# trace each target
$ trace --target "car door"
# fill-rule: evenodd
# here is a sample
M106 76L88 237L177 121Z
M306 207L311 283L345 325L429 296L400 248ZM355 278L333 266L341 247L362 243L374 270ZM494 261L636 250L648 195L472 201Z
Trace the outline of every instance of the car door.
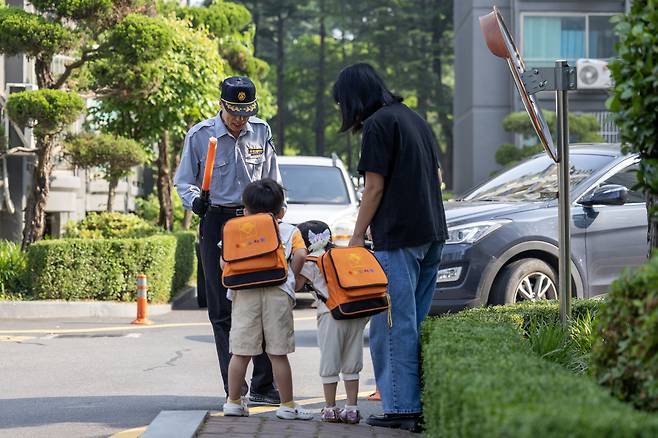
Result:
M647 236L647 217L645 199L643 193L632 189L637 182L636 173L639 165L635 162L619 169L616 173L607 177L593 188L608 184L616 184L625 186L629 189L627 201L624 205L595 205L583 209L584 220L587 224L586 229L586 243L589 295L590 297L603 294L608 292L610 284L619 276L623 269L640 265L646 262L648 249Z

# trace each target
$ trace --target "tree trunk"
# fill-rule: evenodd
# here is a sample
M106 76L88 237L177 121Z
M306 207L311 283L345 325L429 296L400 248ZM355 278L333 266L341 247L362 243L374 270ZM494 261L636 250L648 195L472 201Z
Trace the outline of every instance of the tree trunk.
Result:
M283 154L285 149L285 119L286 111L285 88L285 52L284 48L285 30L285 18L281 12L278 13L276 25L277 43L276 70L277 92L277 105L276 128L276 139L275 146L278 153Z
M453 153L454 149L453 134L453 124L449 116L452 112L452 99L447 86L443 83L442 66L442 52L441 39L450 24L452 18L452 14L445 14L445 18L441 19L440 12L442 4L440 0L435 0L434 15L432 22L432 39L431 43L432 51L432 70L437 79L437 85L435 89L437 97L438 119L445 142L445 152L439 150L443 175L443 179L447 188L452 188L453 180Z
M647 238L648 238L649 247L648 258L653 254L655 249L658 248L658 219L653 212L655 211L656 207L658 207L658 196L651 193L647 191L645 192L647 208L648 230Z
M189 230L190 227L192 223L193 216L193 212L189 210L185 210L182 222L182 228L185 230Z
M171 183L168 157L169 153L169 132L165 129L158 144L159 153L157 163L158 168L157 187L158 196L160 208L158 225L169 231L173 231L173 208L171 196Z
M32 189L28 198L24 218L25 225L23 231L22 250L25 251L30 244L41 239L43 235L45 223L45 208L49 192L50 178L53 166L51 159L51 155L54 144L54 136L48 135L43 137L37 137L37 147L36 162L34 168L32 182Z
M113 178L109 180L108 197L106 210L109 212L113 212L113 206L116 192L116 188L118 184L118 179L114 178Z
M344 133L345 141L345 145L347 153L347 165L349 172L353 172L353 154L352 137L351 133ZM345 29L347 27L344 23L341 38L341 59L343 66L348 65L348 58L345 43ZM341 8L344 12L346 9L345 1L343 0L341 3Z
M317 86L315 104L316 108L315 127L316 155L321 156L325 156L325 107L324 102L325 86L325 42L326 36L324 6L324 0L320 0L320 20L319 35L320 39L318 65L318 74L316 82Z
M253 3L251 11L252 11L252 17L254 24L255 29L253 45L254 47L254 56L259 58L259 51L258 53L259 46L258 41L259 37L260 21L260 9L259 2L256 0Z
M52 88L55 82L50 69L50 64L51 60L45 60L38 57L35 60L35 73L39 89Z

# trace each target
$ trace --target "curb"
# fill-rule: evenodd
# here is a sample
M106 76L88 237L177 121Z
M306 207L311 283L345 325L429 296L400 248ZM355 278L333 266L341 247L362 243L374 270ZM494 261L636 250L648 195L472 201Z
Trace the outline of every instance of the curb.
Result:
M136 317L136 304L104 301L75 301L53 300L35 300L33 301L0 301L0 319L22 319L55 318L116 317L124 318ZM179 308L179 305L195 296L195 287L186 287L179 292L169 304L149 304L148 309L149 316L157 316L171 312L173 308Z
M145 433L141 435L141 438L192 438L196 436L198 431L205 422L208 415L208 411L197 410L187 411L182 411L161 411L146 429Z

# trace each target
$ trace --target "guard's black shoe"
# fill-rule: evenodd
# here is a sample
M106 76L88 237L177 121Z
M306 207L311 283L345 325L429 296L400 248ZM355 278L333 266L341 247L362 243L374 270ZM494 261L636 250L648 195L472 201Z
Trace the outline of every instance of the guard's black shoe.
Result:
M384 414L380 415L371 415L365 420L368 425L379 427L396 428L407 430L413 432L420 432L422 431L420 414Z
M249 395L249 403L253 405L279 405L281 401L278 391L273 388L266 393L262 394L251 391Z
M249 390L249 388L245 381L241 387L241 396L244 397L246 396ZM228 390L228 386L225 386L224 389L226 396L227 398L229 393Z

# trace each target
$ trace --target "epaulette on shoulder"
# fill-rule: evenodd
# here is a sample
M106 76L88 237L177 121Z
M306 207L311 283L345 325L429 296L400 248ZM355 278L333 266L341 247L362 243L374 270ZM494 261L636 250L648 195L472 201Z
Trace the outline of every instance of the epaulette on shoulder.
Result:
M264 120L254 116L251 116L249 119L249 123L267 125L267 122Z
M190 137L203 128L208 127L213 127L215 123L215 118L211 118L200 122L195 125L190 129L189 133Z

